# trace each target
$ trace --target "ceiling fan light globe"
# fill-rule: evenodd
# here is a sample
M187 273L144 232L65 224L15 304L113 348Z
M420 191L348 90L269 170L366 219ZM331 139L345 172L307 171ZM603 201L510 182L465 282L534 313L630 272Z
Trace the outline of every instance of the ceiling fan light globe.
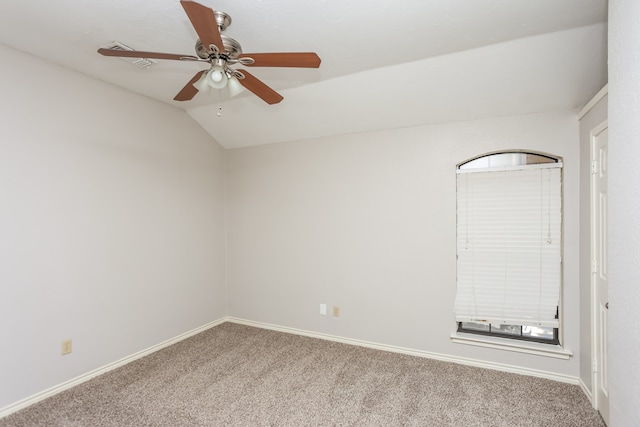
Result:
M227 84L228 79L226 74L223 68L218 66L214 66L208 73L208 77L207 81L210 86L214 88L219 89L224 88Z
M244 87L235 76L233 76L228 79L228 85L230 97L233 97L243 92L245 88Z
M221 72L220 72L216 70L211 73L211 80L215 83L219 83L223 80L222 76Z
M207 82L207 73L203 73L201 76L193 85L198 91L203 93L207 93L210 89L211 88Z

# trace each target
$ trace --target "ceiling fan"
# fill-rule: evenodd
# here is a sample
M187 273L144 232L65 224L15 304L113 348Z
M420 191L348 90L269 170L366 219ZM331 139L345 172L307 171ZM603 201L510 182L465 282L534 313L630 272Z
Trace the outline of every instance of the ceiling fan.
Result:
M269 104L275 104L284 99L281 95L247 71L232 69L231 65L239 64L250 67L285 67L318 68L321 61L316 53L308 52L256 53L244 54L240 44L232 38L221 34L231 23L231 17L224 12L216 11L193 1L181 0L181 4L199 37L195 46L197 56L106 48L98 48L98 53L107 56L172 60L206 62L211 65L210 69L199 71L192 78L174 98L174 100L183 101L191 100L200 90L219 89L229 86L240 84Z

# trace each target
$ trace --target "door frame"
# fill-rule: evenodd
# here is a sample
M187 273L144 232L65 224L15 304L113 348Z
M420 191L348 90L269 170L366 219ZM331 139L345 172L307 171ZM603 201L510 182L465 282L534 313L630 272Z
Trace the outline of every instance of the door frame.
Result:
M599 385L598 373L595 364L596 356L598 351L597 346L598 339L597 334L597 312L598 308L596 294L595 276L592 270L590 277L590 303L591 325L591 359L592 385L592 405L597 411L598 407L598 397L597 388ZM595 215L594 182L592 173L590 173L589 185L590 203L590 260L593 261L595 248L594 242L595 238L594 230L596 225L594 219ZM589 145L590 153L590 168L594 161L599 160L594 158L594 148L597 138L604 130L608 129L608 120L606 120L590 130L590 141Z

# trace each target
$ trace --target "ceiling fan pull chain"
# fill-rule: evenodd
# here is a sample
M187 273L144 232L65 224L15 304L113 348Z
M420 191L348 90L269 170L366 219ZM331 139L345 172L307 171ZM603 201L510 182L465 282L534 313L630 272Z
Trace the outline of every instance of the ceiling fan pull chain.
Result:
M222 111L221 96L221 92L219 89L217 92L218 99L218 103L219 105L218 110L216 114L217 117L222 117Z

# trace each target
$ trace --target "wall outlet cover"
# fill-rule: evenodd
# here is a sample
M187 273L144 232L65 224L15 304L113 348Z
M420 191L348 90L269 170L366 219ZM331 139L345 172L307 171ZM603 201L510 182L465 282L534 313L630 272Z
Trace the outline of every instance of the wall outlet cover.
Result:
M72 340L70 339L68 340L66 340L62 341L61 348L61 354L64 355L68 354L72 352Z

